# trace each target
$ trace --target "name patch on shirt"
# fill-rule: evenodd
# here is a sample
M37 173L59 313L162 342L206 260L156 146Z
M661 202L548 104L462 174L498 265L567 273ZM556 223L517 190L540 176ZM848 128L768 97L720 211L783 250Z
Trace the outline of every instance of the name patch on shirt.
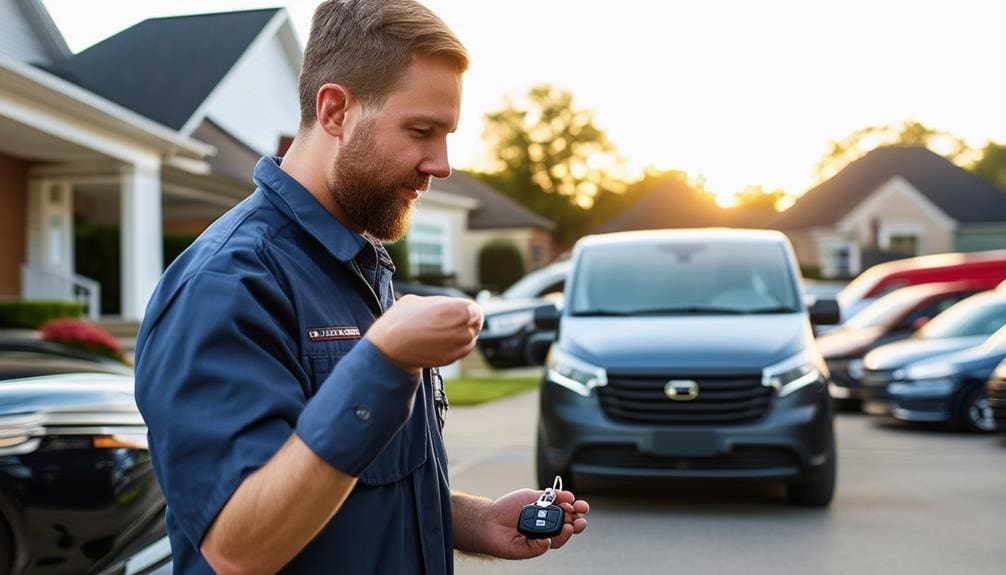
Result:
M307 329L307 334L310 340L314 342L336 340L357 339L361 339L361 333L358 327L352 326L346 326L342 327L328 327Z

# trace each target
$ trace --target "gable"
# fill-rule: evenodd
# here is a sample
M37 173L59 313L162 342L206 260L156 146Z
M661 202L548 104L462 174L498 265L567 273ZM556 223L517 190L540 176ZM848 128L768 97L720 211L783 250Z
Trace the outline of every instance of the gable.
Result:
M0 53L20 61L39 64L49 63L68 55L68 50L62 37L56 28L40 0L0 0Z
M299 103L298 80L301 52L288 17L271 24L241 58L213 92L202 107L191 117L182 133L187 133L208 118L261 155L273 155L277 153L280 137L296 133L299 125Z

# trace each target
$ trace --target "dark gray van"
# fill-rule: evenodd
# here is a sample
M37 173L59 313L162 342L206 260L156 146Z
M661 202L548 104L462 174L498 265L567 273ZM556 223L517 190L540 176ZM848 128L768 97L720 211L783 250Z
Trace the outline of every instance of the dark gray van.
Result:
M581 477L769 480L787 483L789 500L806 505L828 505L833 495L836 473L836 451L827 370L814 341L810 322L835 323L840 318L835 301L820 300L808 311L803 304L800 274L792 248L784 234L770 231L705 229L633 232L585 237L575 245L564 310L539 307L534 320L543 328L558 328L558 338L548 351L541 395L536 460L539 485L550 484L557 473L571 481Z

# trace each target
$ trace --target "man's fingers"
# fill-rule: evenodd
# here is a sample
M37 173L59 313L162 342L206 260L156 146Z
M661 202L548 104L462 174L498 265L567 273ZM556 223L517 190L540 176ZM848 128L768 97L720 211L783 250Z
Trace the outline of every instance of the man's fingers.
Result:
M561 533L551 539L551 549L557 549L563 546L573 535L575 529L573 525L568 524L564 524Z

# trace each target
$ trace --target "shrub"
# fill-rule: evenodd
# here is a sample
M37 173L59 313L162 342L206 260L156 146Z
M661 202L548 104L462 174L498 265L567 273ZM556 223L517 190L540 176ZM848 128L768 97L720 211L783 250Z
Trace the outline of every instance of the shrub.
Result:
M0 302L0 328L29 329L37 329L50 320L61 318L79 318L83 316L86 308L83 303L60 301L30 300L28 301L18 301Z
M484 245L479 254L479 280L484 288L496 291L502 291L509 287L524 275L525 271L520 249L513 242L505 240L494 240Z
M40 336L43 341L53 342L126 363L121 346L117 340L103 327L78 320L54 320L45 324L40 330Z
M395 271L393 278L395 281L406 282L411 280L411 274L408 245L405 236L398 241L391 243L385 243L384 246L388 252L395 266Z

